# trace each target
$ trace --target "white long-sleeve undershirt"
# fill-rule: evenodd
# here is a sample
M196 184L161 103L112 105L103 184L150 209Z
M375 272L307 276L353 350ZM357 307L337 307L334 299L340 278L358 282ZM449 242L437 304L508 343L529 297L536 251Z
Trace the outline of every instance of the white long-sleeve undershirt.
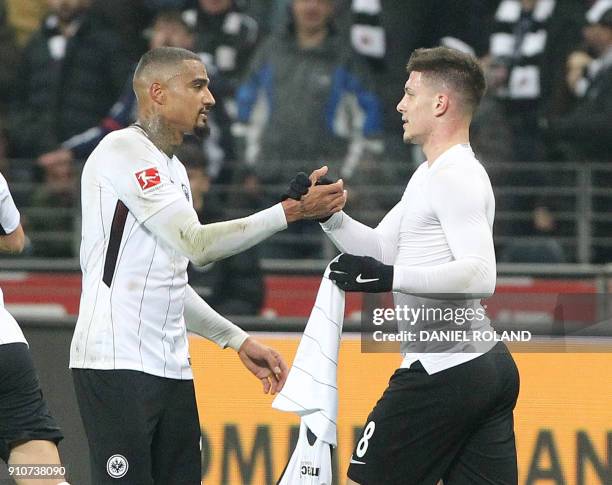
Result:
M495 287L496 271L492 232L494 209L494 198L486 172L465 145L457 145L445 153L430 167L425 162L413 175L401 201L388 213L376 228L371 228L353 219L344 212L337 213L321 226L340 251L358 255L367 255L394 266L393 291L411 294L453 294L467 298L491 296Z
M343 212L334 215L321 226L340 251L376 258L394 267L393 289L395 293L395 304L412 307L428 304L428 299L443 301L447 308L482 308L479 299L493 294L496 278L496 267L492 233L495 205L490 180L468 145L456 145L448 150L429 166L427 162L421 165L410 180L401 201L388 213L376 228L370 228L356 221ZM419 359L428 373L436 373L476 358L491 348L495 343L484 343L471 351L459 342L440 352L428 346L414 348L409 342L400 345L404 358L401 367L407 367ZM491 329L489 319L485 317L478 325L479 330ZM423 330L436 323L425 320L417 323ZM409 323L398 321L399 330L405 330ZM452 321L448 329L457 328Z
M184 316L187 330L214 342L221 347L225 348L229 347L237 351L248 337L247 333L227 319L218 313L203 300L195 291L191 286L187 285L185 293L184 306Z
M233 220L203 225L199 222L196 212L184 199L178 199L147 219L144 223L148 230L167 244L182 254L195 264L201 266L236 254L246 250L288 226L281 203L247 217Z

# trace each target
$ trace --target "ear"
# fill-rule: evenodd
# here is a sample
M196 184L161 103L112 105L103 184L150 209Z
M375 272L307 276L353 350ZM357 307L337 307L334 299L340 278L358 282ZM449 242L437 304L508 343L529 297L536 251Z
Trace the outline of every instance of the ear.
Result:
M166 94L160 83L155 82L150 85L149 90L149 95L151 99L155 104L159 104L161 105L165 104L166 98Z
M449 107L449 98L448 94L442 93L436 93L434 97L433 104L433 112L434 116L439 117L445 114Z

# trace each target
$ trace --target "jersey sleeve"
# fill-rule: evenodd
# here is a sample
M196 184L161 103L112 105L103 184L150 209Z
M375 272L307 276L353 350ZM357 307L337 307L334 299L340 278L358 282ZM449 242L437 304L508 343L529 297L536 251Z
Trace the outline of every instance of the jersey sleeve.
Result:
M20 223L20 215L11 195L7 182L4 177L0 174L0 235L5 235L10 234L16 230Z
M188 330L216 343L218 345L223 348L229 347L238 351L244 342L249 337L247 333L214 310L196 293L191 286L187 285L184 304L185 304L184 316L186 325Z
M397 244L401 219L402 204L400 201L383 219L376 228L369 227L355 220L342 211L332 216L328 221L321 223L322 229L340 251L360 256L369 256L388 264L393 264L397 253Z
M177 200L186 198L180 188L171 182L167 168L160 165L153 148L136 136L122 134L120 137L116 137L104 146L105 166L102 170L107 174L109 183L115 190L118 197L140 223L144 223L149 218Z

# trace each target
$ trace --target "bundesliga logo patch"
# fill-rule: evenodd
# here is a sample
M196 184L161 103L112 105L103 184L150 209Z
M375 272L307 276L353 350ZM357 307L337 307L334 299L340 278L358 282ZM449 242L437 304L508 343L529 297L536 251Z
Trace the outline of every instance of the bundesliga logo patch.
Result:
M149 168L135 173L136 178L142 190L145 191L154 187L160 184L161 182L160 176L158 170L155 168Z

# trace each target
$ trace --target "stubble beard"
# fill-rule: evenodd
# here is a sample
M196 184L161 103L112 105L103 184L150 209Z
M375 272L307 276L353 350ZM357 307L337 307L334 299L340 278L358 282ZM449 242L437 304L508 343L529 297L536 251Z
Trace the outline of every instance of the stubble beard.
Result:
M210 129L207 123L202 126L196 125L193 129L193 135L200 140L202 140L207 137L210 133Z
M402 134L403 142L404 144L409 145L414 143L414 138L409 135L408 135L404 130Z

